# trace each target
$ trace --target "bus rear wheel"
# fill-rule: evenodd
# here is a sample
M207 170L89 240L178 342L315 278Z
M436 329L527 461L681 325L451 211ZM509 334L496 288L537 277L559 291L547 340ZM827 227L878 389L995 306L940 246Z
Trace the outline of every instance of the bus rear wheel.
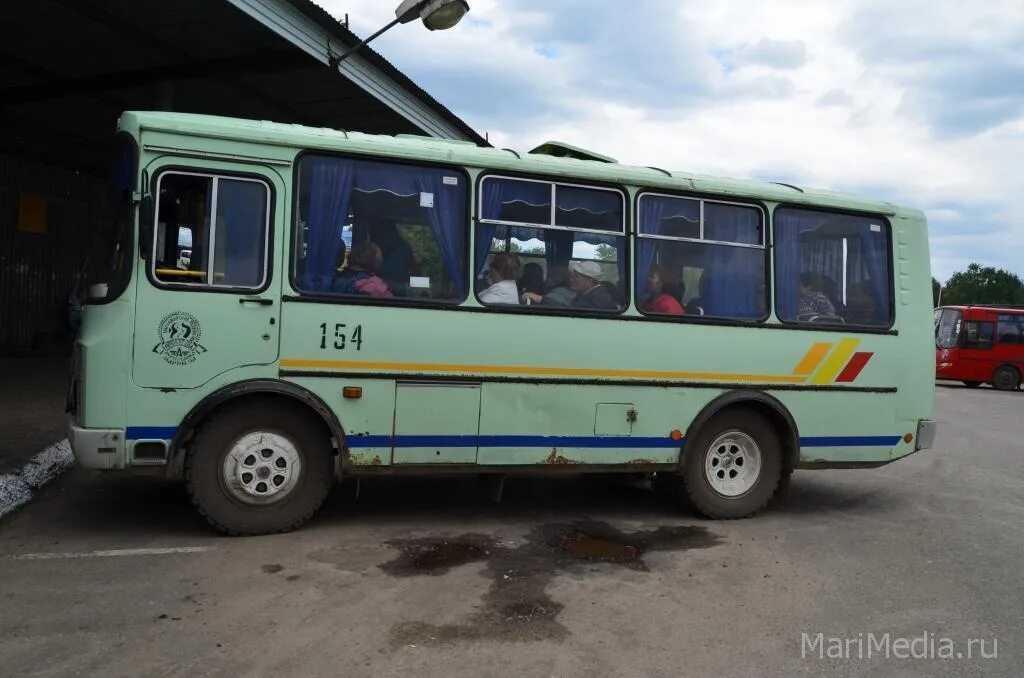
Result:
M764 507L776 491L782 475L782 456L780 443L774 428L766 418L753 410L737 408L727 410L712 417L701 429L691 445L688 441L683 478L688 497L699 512L712 519L737 519L751 516Z
M994 388L1004 391L1013 391L1019 388L1021 381L1021 377L1020 373L1015 367L1008 365L1002 365L994 372L993 379L993 384Z
M185 478L188 491L194 504L215 528L230 535L255 535L282 532L294 529L309 519L320 506L333 484L332 450L322 424L314 414L279 401L261 400L233 405L215 414L199 428L186 460Z

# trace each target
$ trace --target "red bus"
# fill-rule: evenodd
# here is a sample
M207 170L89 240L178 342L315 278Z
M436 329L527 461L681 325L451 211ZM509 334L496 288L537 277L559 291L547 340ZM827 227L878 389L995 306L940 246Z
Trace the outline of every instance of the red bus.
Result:
M936 345L936 378L961 381L970 387L976 387L983 383L989 383L999 390L1019 390L1024 372L1024 308L1007 308L976 306L951 306L934 309Z

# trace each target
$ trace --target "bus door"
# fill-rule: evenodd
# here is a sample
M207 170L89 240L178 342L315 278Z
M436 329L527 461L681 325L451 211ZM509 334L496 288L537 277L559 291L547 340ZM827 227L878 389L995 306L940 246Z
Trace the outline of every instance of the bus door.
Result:
M279 353L281 250L273 247L275 225L283 222L284 186L278 175L270 170L237 173L175 167L150 169L153 206L142 242L149 240L145 263L145 281L140 270L136 307L133 371L134 382L143 387L182 388L198 387L223 372L240 367L275 363Z

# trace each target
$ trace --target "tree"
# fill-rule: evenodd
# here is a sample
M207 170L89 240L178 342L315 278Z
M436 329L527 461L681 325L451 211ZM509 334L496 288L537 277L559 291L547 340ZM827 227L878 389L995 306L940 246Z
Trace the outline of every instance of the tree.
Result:
M942 285L937 279L933 277L932 279L933 307L938 307L941 299Z
M1016 275L1004 270L991 267L984 267L977 263L971 263L967 269L953 274L943 290L942 301L945 305L984 304L996 305L1003 304L1024 304L1024 282Z

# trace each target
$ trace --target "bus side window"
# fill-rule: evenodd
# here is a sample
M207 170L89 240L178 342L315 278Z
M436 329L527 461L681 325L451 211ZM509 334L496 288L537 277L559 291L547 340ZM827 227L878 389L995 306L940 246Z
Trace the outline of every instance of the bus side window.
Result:
M786 207L780 207L775 211L776 277L776 310L781 321L788 323L819 323L885 329L891 325L893 285L889 262L891 245L890 225L883 219L865 216Z
M978 349L988 349L992 347L994 331L994 323L990 322L966 321L964 330L965 336L964 342L966 347Z
M165 172L158 177L154 255L151 264L154 279L162 283L200 287L225 287L253 289L262 287L267 277L266 254L269 220L269 186L258 180L190 173Z

